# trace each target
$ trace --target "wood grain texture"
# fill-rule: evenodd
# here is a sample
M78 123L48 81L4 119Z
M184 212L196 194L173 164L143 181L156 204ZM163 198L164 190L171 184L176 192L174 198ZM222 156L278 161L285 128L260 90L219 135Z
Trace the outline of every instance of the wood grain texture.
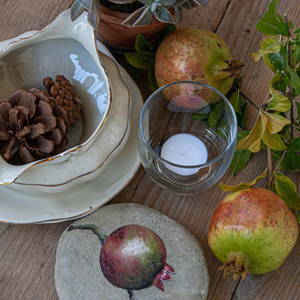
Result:
M206 256L211 280L208 299L214 300L223 299L284 299L299 299L300 291L300 243L299 238L296 246L283 265L277 270L265 275L250 275L245 283L239 281L234 283L231 277L223 281L222 273L216 271L221 264L216 258L210 249L207 242L207 233L210 219L219 202L225 194L217 185L200 194L189 196L180 196L169 193L152 182L141 167L129 185L107 204L134 202L156 209L182 224L195 236L203 248ZM47 299L58 300L54 284L54 269L56 248L61 235L71 222L55 224L33 225L11 225L0 222L0 300L27 299ZM259 44L263 36L256 30L255 25L267 9L269 0L253 0L249 1L231 0L211 0L208 9L200 7L194 10L184 12L184 20L180 27L200 28L214 31L224 39L236 59L244 62L245 66L241 73L243 77L242 91L260 106L268 97L268 83L272 75L271 71L265 67L262 61L255 63L252 59L251 54L259 49ZM72 0L14 0L0 0L1 5L0 18L0 40L11 38L29 30L42 29L55 19L61 12L70 7ZM221 181L228 184L235 185L242 181L248 182L266 169L266 156L264 152L252 156L250 162L244 171L233 178L227 171ZM280 1L279 10L281 14L287 12L290 19L294 21L295 25L299 26L300 5L298 0ZM136 79L145 100L150 94L150 90L145 73ZM255 120L257 111L249 106L247 126L251 126ZM299 181L299 174L294 174L293 181ZM124 62L121 56L118 61ZM265 185L263 180L259 186Z

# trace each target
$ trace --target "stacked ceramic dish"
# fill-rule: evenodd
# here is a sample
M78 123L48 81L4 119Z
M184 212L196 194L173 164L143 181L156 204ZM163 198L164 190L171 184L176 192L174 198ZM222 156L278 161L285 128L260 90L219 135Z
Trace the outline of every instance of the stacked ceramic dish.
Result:
M16 90L34 87L41 89L41 78L63 75L70 80L82 101L82 117L75 127L68 133L68 148L59 155L22 165L10 165L0 156L0 192L2 196L0 202L0 220L15 223L50 222L61 221L80 217L91 212L108 201L126 185L135 173L139 165L139 161L136 146L138 119L142 104L142 99L138 89L131 79L103 45L95 39L94 30L88 25L86 13L74 22L70 21L70 11L67 10L45 29L39 32L29 32L12 40L0 43L0 80L1 98L6 98Z

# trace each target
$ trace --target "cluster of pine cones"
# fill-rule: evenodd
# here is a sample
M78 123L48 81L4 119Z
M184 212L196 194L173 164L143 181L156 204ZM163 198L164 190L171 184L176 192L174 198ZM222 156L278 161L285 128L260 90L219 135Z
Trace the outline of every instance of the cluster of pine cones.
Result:
M11 95L9 99L4 99L0 100L0 141L2 148L1 154L6 161L16 164L22 163L26 163L56 155L64 151L68 142L67 135L70 126L76 126L76 121L80 118L81 110L81 103L75 90L67 78L61 75L57 75L55 82L49 77L44 79L43 82L48 91L45 91L34 88L27 90L18 90Z

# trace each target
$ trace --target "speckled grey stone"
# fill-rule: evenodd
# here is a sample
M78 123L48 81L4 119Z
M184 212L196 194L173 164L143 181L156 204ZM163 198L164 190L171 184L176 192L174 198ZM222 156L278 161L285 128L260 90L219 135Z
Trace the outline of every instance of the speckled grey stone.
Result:
M191 233L178 223L153 209L137 204L116 204L103 207L92 214L75 222L73 225L86 224L95 224L103 234L108 236L119 227L131 224L138 224L149 228L159 235L165 245L167 253L167 263L174 268L176 274L170 274L172 281L163 282L164 292L153 286L133 292L137 300L193 300L206 299L208 293L209 277L206 261L201 246ZM58 244L55 269L55 282L58 295L60 300L128 300L129 296L126 290L113 286L103 275L99 261L99 256L102 245L98 238L91 230L74 230L64 232Z

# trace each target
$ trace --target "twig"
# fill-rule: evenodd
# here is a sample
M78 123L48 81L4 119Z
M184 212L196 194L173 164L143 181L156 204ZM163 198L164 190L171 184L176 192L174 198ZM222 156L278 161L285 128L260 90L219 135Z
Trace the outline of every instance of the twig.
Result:
M240 94L240 95L245 99L259 111L259 107L249 98L237 88L238 87L233 86L237 91L238 89Z
M272 168L273 170L272 161L272 155L271 148L269 147L267 147L267 162L268 166L266 182L266 188L269 189L271 188L272 176Z
M284 150L284 151L277 165L272 174L271 182L273 181L274 177L274 173L278 171L281 164L287 152L287 150Z
M293 89L290 85L289 88L289 99L291 103L291 107L290 114L291 124L293 124L294 120L294 110L293 105L294 107L294 98L295 98ZM294 68L294 66L292 58L292 51L291 46L289 42L287 42L287 47L288 51L289 59L288 63L291 68ZM286 24L287 24L288 31L288 35L289 39L291 37L289 23L287 15L285 14L284 16ZM292 141L294 133L293 126L293 125L290 126L291 139Z

